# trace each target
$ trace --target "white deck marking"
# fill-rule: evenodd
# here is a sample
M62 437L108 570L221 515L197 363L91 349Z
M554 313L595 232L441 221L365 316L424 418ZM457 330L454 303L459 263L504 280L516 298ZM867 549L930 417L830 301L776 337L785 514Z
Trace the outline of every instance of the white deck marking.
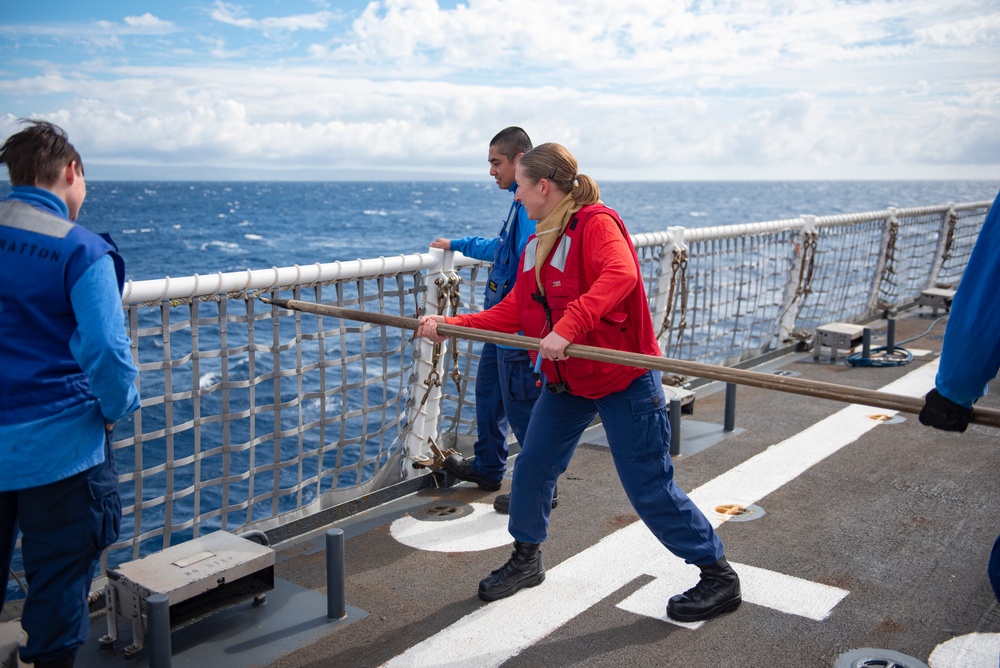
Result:
M740 577L743 602L755 604L822 622L833 609L850 592L842 589L747 565L730 562ZM678 569L675 562L661 562L665 567L658 573L647 573L656 576L656 580L646 585L617 605L621 609L692 629L699 628L705 622L681 623L670 619L666 616L665 603L671 596L691 586L691 574L688 569Z
M954 638L937 646L932 652L928 660L929 668L997 668L1000 654L1000 634L994 633L973 633Z
M440 522L416 520L408 515L393 522L390 528L391 535L402 544L421 550L444 552L461 552L480 551L511 544L511 537L507 530L508 524L508 516L495 512L490 504L472 503L473 512L463 517Z
M389 667L466 666L494 667L500 665L644 573L673 582L677 593L697 582L697 567L686 565L664 549L640 521L619 530L547 571L543 585L520 591L515 596L487 604L382 665ZM896 412L852 404L801 433L771 447L690 493L691 497L716 527L726 520L712 509L719 504L737 502L746 505L757 501L882 423L866 417L874 411L892 415ZM933 387L937 361L922 366L881 389L910 396L921 396ZM806 597L817 584L806 583L810 589L788 592L791 597ZM496 633L496 628L505 628L505 633Z

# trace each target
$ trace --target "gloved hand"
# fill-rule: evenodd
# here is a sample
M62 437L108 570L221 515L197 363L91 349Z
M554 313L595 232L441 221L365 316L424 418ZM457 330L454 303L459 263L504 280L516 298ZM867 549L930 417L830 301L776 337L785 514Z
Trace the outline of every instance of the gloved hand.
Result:
M943 396L934 388L925 397L925 403L918 416L920 422L924 425L947 431L964 432L969 424L972 410L955 403Z

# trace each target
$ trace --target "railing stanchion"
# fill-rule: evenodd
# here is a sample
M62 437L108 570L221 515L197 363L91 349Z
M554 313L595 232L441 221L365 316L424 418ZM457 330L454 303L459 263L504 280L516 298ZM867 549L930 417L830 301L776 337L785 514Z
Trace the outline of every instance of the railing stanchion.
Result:
M344 530L334 528L326 532L327 598L327 619L342 619L346 617L345 584Z
M171 633L169 610L169 600L166 594L158 593L147 597L147 617L148 631L147 642L150 668L170 668L172 664Z
M678 398L670 398L669 416L671 431L669 452L672 457L680 454L681 434L681 400Z
M725 390L724 425L724 431L729 432L735 430L736 398L736 384L732 383L726 383Z

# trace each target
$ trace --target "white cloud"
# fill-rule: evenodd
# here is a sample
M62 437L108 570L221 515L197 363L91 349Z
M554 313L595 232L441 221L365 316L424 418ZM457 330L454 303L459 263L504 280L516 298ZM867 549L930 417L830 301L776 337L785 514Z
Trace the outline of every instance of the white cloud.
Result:
M916 34L930 45L941 47L970 46L978 44L991 44L996 45L1000 40L1000 12L995 12L987 15L971 18L939 23L929 27L916 30Z
M339 14L329 11L325 11L281 17L269 17L261 19L248 18L246 9L240 5L217 1L211 13L211 18L218 22L242 28L267 32L274 31L323 30L338 19Z
M159 31L172 28L174 24L170 21L161 20L148 12L140 16L128 16L124 18L124 23L130 27L146 30Z
M92 33L117 40L122 57L74 60L69 66L37 61L24 74L0 74L0 103L64 120L77 143L100 162L188 164L204 170L223 170L235 165L274 169L391 168L429 176L449 169L481 174L487 138L504 125L521 124L536 140L566 143L590 173L634 178L725 177L849 178L861 175L863 166L892 179L932 169L945 176L963 164L995 178L1000 128L1000 63L995 57L999 13L987 11L990 0L909 0L903 12L899 1L704 2L695 10L681 0L580 0L570 3L529 0L472 0L447 10L433 0L381 0L368 3L350 23L330 10L260 18L252 6L215 2L208 11L215 22L198 34L181 22L147 14L103 25ZM128 40L129 31L159 31L154 51L146 38L138 51ZM290 33L309 34L312 45L275 39ZM17 39L0 27L0 39Z

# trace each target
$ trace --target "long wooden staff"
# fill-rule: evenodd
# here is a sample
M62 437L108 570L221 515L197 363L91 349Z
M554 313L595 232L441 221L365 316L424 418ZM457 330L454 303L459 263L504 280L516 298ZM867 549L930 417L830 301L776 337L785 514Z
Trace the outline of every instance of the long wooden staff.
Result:
M605 362L697 377L849 403L866 405L918 415L923 406L923 398L914 397L799 378L781 376L746 370L617 350L612 350L578 344L570 344L565 351L567 355L595 361ZM282 308L416 331L420 323L417 319L296 300L261 298L265 302ZM531 350L538 350L540 339L531 337L438 323L437 329L440 334ZM1000 428L1000 409L973 408L970 422Z

